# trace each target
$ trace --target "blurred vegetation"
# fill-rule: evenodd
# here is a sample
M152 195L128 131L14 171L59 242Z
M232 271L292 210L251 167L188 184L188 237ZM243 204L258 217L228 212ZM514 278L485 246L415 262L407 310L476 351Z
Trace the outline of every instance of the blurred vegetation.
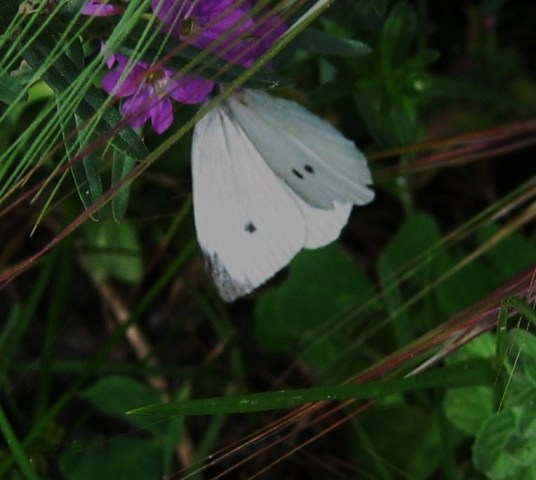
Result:
M273 69L251 79L251 88L288 79L293 83L275 93L296 99L340 129L368 155L375 180L376 201L354 211L340 241L322 249L300 253L285 271L250 296L227 306L220 301L204 269L195 237L191 207L190 134L181 132L196 112L194 106L178 109L173 129L162 136L125 129L113 134L120 115L100 89L99 41L89 34L111 28L103 19L87 27L72 15L81 4L72 0L58 17L49 2L23 2L34 14L19 14L19 1L4 0L0 8L0 216L0 442L0 478L31 479L279 478L464 479L536 479L536 444L533 407L536 396L536 355L534 297L536 182L534 158L536 138L536 13L531 0L432 1L338 0L271 62ZM344 402L294 403L293 390L344 384L352 380L369 386L368 395ZM194 400L227 397L204 403L204 415L182 416L157 409L160 402L188 409ZM242 394L282 391L273 404L260 394L256 413L241 413ZM347 41L333 44L348 52L335 56L319 32ZM144 19L124 18L116 31L127 32ZM153 404L152 414L126 413ZM435 381L418 383L423 371ZM239 70L228 73L230 80L242 75Z

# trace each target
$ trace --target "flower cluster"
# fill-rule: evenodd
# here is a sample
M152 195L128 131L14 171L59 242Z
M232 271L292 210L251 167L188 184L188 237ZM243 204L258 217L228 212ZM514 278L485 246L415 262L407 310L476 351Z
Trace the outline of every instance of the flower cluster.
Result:
M151 0L151 10L161 22L162 30L172 37L200 48L209 50L213 54L244 67L251 66L259 56L263 54L286 29L284 21L276 15L262 15L260 21L252 18L252 0ZM170 127L173 121L173 101L188 104L196 104L204 101L214 88L215 82L195 75L185 75L159 64L151 64L141 61L133 61L123 54L114 54L109 57L107 64L112 70L104 76L102 85L106 92L124 100L121 106L121 113L132 127L141 128L149 119L156 133L162 133ZM81 12L86 15L99 16L110 16L122 13L123 7L104 0L89 0Z
M123 9L121 6L116 5L108 4L106 0L89 0L89 2L84 6L82 10L82 14L86 15L97 16L109 16L116 15L122 13Z

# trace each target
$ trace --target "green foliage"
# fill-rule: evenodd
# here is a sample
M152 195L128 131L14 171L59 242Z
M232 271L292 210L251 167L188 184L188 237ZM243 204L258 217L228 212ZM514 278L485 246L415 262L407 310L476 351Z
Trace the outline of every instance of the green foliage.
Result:
M6 70L0 69L0 101L1 101L7 104L11 104L22 94L23 88Z
M488 416L482 424L476 435L476 440L473 447L473 461L476 467L484 472L493 479L527 479L536 478L536 435L534 411L534 405L536 401L536 391L533 378L534 372L533 367L536 361L536 339L534 335L522 330L513 330L510 334L512 353L512 357L523 351L521 364L516 366L511 375L509 386L502 401L502 407L499 411Z
M308 28L301 33L294 42L291 43L290 48L301 49L305 50L317 55L331 55L347 57L366 55L371 52L371 48L361 42L347 38L343 38L334 36L313 28Z
M88 222L84 229L87 246L88 267L92 275L98 282L110 278L114 278L130 283L134 283L140 280L143 270L141 255L141 249L136 230L126 222L119 224L110 218L97 222Z
M393 324L398 345L403 345L412 339L413 324L422 326L431 325L431 321L439 312L435 302L428 302L426 310L419 305L416 309L407 308L405 302L421 292L425 293L426 288L432 280L440 276L440 266L445 263L446 252L440 243L441 239L441 234L433 217L425 214L416 214L407 218L404 223L385 248L378 261L377 268L377 274L381 285L385 306L390 315L397 320Z
M345 355L341 354L347 346L347 337L360 326L358 319L350 322L341 323L341 313L350 311L356 305L363 304L362 319L365 319L365 311L379 307L374 298L374 289L364 273L340 247L332 245L321 249L301 252L291 264L287 280L278 287L266 293L257 305L254 329L256 340L261 348L271 354L291 353L300 344L300 359L327 381L342 380L350 376L358 357L355 352L350 351Z
M536 390L531 390L516 399L513 406L502 411L488 418L479 432L474 447L474 458L475 466L488 474L493 479L528 479L535 478L536 438L533 407L536 400Z
M294 342L313 332L334 316L356 302L364 302L371 296L373 289L363 272L341 248L335 244L321 249L301 252L295 259L289 269L288 277L284 283L265 295L258 304L257 319L255 325L257 340L267 351L278 353L289 350Z
M286 408L290 408L325 400L372 399L378 399L390 394L409 392L422 389L438 387L457 388L472 385L490 384L493 380L493 373L488 362L475 361L462 363L441 369L440 373L433 372L406 378L359 384L351 384L295 390L270 392L237 396L232 396L185 401L175 403L150 405L132 410L128 413L164 416L178 416L239 413L247 413Z
M490 388L480 386L446 391L444 402L445 408L445 414L449 421L458 429L466 435L474 436L480 429L484 421L495 413L494 391ZM473 358L485 358L492 359L495 353L495 338L490 334L484 334L467 345L460 351L453 355L452 361Z
M119 419L136 427L131 436L120 436L104 441L94 436L87 437L77 441L67 447L63 452L60 459L61 470L67 477L82 480L94 478L113 479L126 475L130 478L139 479L156 478L169 468L172 452L168 447L180 442L183 431L181 421L156 421L142 417L127 416L125 412L137 406L157 401L160 397L157 391L129 377L111 376L103 378L81 392L81 397L88 401L94 408L112 418Z
M133 437L119 437L99 443L96 439L79 440L65 451L61 458L60 463L63 474L67 477L74 480L86 480L98 478L105 480L112 480L123 477L135 480L145 480L149 478L158 478L161 472L159 464L159 448L154 441Z
M366 468L370 475L374 474L375 468L373 460L375 458L387 468L383 478L397 478L394 474L389 472L402 472L406 477L414 479L422 479L430 477L440 464L444 453L441 448L441 436L435 414L413 405L401 403L397 405L390 405L381 409L381 415L374 415L364 418L359 429L367 433L367 442L361 442L356 447L356 457L364 459ZM419 432L418 441L415 440L415 431ZM391 435L384 435L384 431L390 431ZM368 449L363 447L368 444ZM400 448L401 444L405 448Z
M155 403L159 400L159 396L157 392L149 387L128 377L110 376L112 377L105 377L81 392L81 396L100 411L108 415L123 419L136 426L146 428L154 433L161 433L162 429L162 424L158 424L146 422L138 418L126 415L126 412L140 406L151 403Z
M157 30L158 21L146 13L150 0L119 2L128 10L117 17L90 19L77 14L85 1L5 0L0 2L0 433L0 478L128 479L241 477L414 479L419 480L536 479L534 404L536 400L536 342L530 269L536 264L533 152L524 148L533 144L536 91L531 29L536 19L530 0L458 2L379 0L316 2L312 15L296 1L256 2L259 7L275 6L299 24L278 48L282 50L262 68L244 69ZM246 299L228 307L220 302L202 268L191 216L190 135L199 107L180 107L173 127L163 136L123 125L119 100L105 96L100 83L107 70L99 41L105 36L108 48L151 62L173 52L165 65L218 81L221 91L230 86L269 90L298 100L330 121L371 157L376 202L354 211L340 242L317 250L301 252L281 275ZM412 161L428 160L425 172ZM459 138L441 143L437 139L453 135Z

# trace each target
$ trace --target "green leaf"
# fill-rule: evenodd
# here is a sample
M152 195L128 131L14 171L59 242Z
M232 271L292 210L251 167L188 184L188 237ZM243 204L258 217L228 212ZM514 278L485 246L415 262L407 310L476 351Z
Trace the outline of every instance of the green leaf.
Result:
M380 61L384 71L388 71L402 63L409 53L416 32L417 24L417 16L412 6L404 1L400 1L391 10L383 26L379 39L379 46Z
M278 287L264 295L258 304L256 313L255 332L257 340L265 350L275 353L287 350L295 341L302 339L338 314L350 304L355 305L363 302L375 293L366 276L359 267L336 243L320 249L304 251L297 255L289 267L288 279Z
M433 217L423 213L417 213L409 216L385 248L377 263L377 273L383 292L383 296L387 310L394 318L393 325L399 346L406 344L413 338L413 323L411 318L417 318L414 311L409 311L404 305L405 300L423 289L438 275L439 265L445 261L446 254L443 248L438 246L441 238L441 233Z
M365 55L369 54L371 51L370 47L362 42L356 40L340 37L312 28L306 28L288 47L305 50L318 55L329 55L351 57Z
M383 87L376 80L361 80L357 83L354 98L355 104L365 125L377 144L385 148L395 146L401 144L390 126L390 111L391 101Z
M112 277L128 283L136 283L141 277L143 269L140 246L136 230L132 228L128 222L118 224L109 217L99 222L89 222L84 225L84 231L88 249L88 267L95 279L99 281Z
M496 381L493 389L488 387L472 387L449 390L445 393L444 404L445 414L448 420L462 432L474 436L479 431L483 424L494 411L495 394L494 390L501 387ZM478 358L486 359L491 362L495 355L496 339L495 335L491 333L484 333L463 346L446 359L447 364Z
M408 402L374 408L358 420L368 434L368 441L372 446L372 450L369 445L360 445L354 457L363 461L365 470L361 470L360 464L360 478L391 480L398 479L417 480L432 479L444 457L444 452L437 420L437 414L433 411L418 406L413 403ZM396 475L382 476L373 473L371 466L374 456L385 465L386 459L389 472L396 472ZM418 432L418 441L415 441L416 432Z
M72 172L77 188L78 192L86 208L87 208L103 195L103 190L99 167L99 157L94 151L86 155L81 162L76 163L72 168ZM92 215L97 219L101 218L101 212L96 212Z
M89 208L93 203L103 195L103 190L99 166L99 157L95 151L91 151L82 158L79 158L72 166L70 170L77 189L78 194L85 208ZM79 130L81 124L80 120L76 115L70 118L66 115L62 115L62 109L58 103L58 110L62 132L66 148L67 158L71 161L82 151L89 146L91 142L96 141L96 137L80 130ZM103 216L100 210L91 215L93 219L98 220ZM77 133L73 138L72 133L76 131Z
M254 331L256 341L264 351L276 354L280 354L290 350L295 339L292 329L289 329L286 323L281 321L280 317L274 315L274 310L278 297L277 289L274 289L265 293L257 303L255 313L255 318Z
M445 413L449 421L461 431L470 435L476 435L483 424L493 412L494 402L493 390L488 387L471 387L452 390L446 392L444 401Z
M160 447L155 441L136 437L117 436L105 440L98 437L87 439L78 440L67 447L59 459L60 468L67 479L74 480L115 480L119 479L142 480L161 478Z
M501 277L484 258L476 258L453 274L438 286L436 290L439 303L447 312L453 314L468 307L499 286L502 280ZM448 259L443 266L445 273L452 268L456 268L457 262L463 262L466 255L466 251L458 251L453 254L453 258Z
M439 301L448 312L453 313L467 307L487 294L506 280L519 273L524 269L533 264L536 259L536 246L519 233L512 232L486 251L481 257L475 259L451 276L437 287L437 293ZM486 225L477 232L478 245L487 241L500 231L500 228L494 225ZM443 266L445 272L456 267L456 262L463 262L467 254L466 251L459 250L453 253L452 258L447 260Z
M81 397L89 402L100 411L108 415L118 418L142 428L147 428L154 431L159 434L162 433L163 425L152 422L147 422L146 419L126 415L126 412L134 408L150 403L158 402L160 399L159 393L155 390L129 377L115 376L109 376L101 379L81 392Z
M23 91L24 87L4 69L0 67L0 101L9 105L13 103Z
M116 185L132 171L136 164L136 159L131 156L125 155L116 150L114 153L114 159L112 169L112 185ZM118 222L122 221L127 210L130 196L131 186L130 182L123 185L117 194L112 200L112 212L115 220Z
M518 328L510 330L508 337L508 345L512 355L517 356L520 352L520 365L522 370L522 374L515 375L516 386L526 389L532 387L536 388L536 335L529 331ZM520 373L516 369L514 373Z
M491 367L489 362L480 360L459 363L415 376L398 379L369 382L361 384L351 384L295 390L286 390L235 396L210 398L163 404L148 405L131 411L128 414L146 414L163 416L212 415L216 414L247 413L287 408L292 408L309 403L328 400L369 399L376 399L394 393L402 393L430 388L453 388L478 385L489 385L495 380L495 374Z
M357 81L354 93L354 101L362 119L376 142L385 149L403 145L416 140L420 134L416 113L416 101L398 91L406 83L409 76L406 72L400 72L387 84L381 84L377 78Z
M507 279L512 277L536 262L536 244L528 239L518 232L512 231L509 235L504 238L492 248L486 252L486 256L497 269L502 278ZM478 231L478 239L480 243L484 243L501 230L497 225L486 225Z
M478 434L473 449L473 462L476 468L486 473L489 477L499 480L536 478L536 417L534 413L534 406L536 402L536 389L531 389L518 397L510 407L491 417L485 422Z

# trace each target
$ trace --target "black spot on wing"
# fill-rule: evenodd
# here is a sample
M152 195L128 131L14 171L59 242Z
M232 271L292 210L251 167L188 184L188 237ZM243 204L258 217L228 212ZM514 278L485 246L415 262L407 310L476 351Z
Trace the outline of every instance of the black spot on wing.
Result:
M250 221L246 223L246 224L244 227L245 231L251 234L257 231L257 227Z
M311 165L307 164L306 164L302 166L303 171L301 171L295 168L292 168L292 173L297 177L300 179L304 179L304 177L308 174L312 175L316 173L314 169Z

